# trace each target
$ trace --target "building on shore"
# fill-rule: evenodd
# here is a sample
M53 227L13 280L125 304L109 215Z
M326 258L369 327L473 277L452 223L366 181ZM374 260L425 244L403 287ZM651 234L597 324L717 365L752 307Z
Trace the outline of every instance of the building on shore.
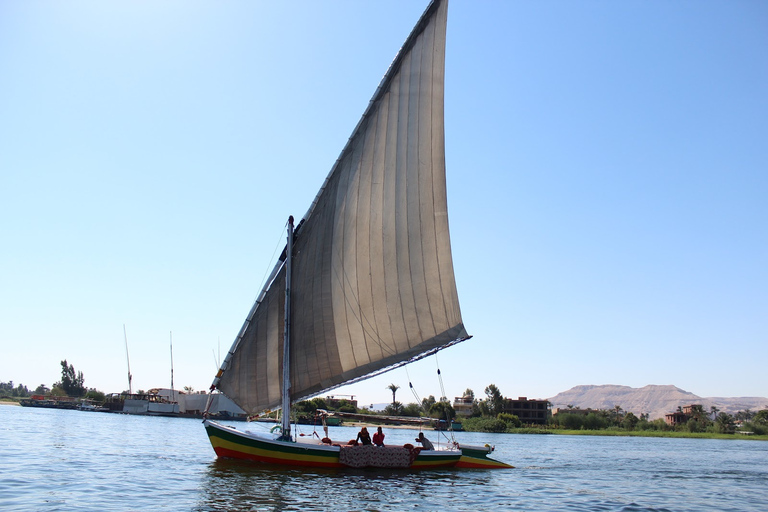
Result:
M517 416L523 424L546 424L551 414L550 403L548 400L534 399L529 399L526 397L519 397L515 399L508 398L505 400L503 412Z
M325 397L325 401L328 407L334 409L343 406L345 401L349 405L357 409L358 404L357 400L354 399L355 395L329 395Z
M692 404L690 405L682 406L680 410L671 413L665 414L665 422L671 426L675 426L687 423L693 416L696 408L700 409L703 407L699 404Z
M504 398L502 413L512 414L518 417L523 424L546 424L551 414L551 404L548 400L534 399L529 399L526 397L519 397L516 399L508 398ZM454 397L453 406L457 417L467 417L472 415L475 401L474 397L470 396Z
M473 411L474 397L470 396L464 396L460 397L455 397L454 401L452 405L457 416L467 417L471 415Z

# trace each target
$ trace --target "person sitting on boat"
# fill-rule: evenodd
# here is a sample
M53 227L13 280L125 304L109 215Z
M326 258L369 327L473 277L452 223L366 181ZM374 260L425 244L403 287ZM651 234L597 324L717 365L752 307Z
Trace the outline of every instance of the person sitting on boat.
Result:
M424 436L423 432L420 432L418 437L414 440L422 444L423 449L428 450L434 450L434 446L431 441L430 441Z
M384 438L385 436L382 431L382 427L378 426L376 434L375 432L372 439L374 445L382 447L384 446Z
M363 445L370 445L372 444L370 435L369 434L366 427L362 427L361 431L359 432L357 436L356 441L358 441Z

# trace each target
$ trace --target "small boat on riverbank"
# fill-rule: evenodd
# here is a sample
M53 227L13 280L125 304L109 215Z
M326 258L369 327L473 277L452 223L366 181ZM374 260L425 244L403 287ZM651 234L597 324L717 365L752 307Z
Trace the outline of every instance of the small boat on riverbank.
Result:
M33 395L29 398L19 399L19 405L26 407L33 407L59 409L68 409L73 410L78 408L78 404L75 398L71 397L63 396L58 397L54 396Z
M461 445L455 441L441 449L424 449L408 444L398 447L354 446L329 439L302 439L291 434L291 404L339 386L361 381L428 356L470 338L461 317L450 246L445 175L444 112L444 75L447 13L447 1L432 0L381 81L361 119L303 219L295 227L292 215L287 222L287 244L215 377L211 390L219 390L252 416L273 408L283 411L281 425L268 434L253 433L208 420L203 421L216 455L282 465L315 467L436 468L508 468L512 466L487 457L493 448Z
M93 400L89 399L82 399L77 407L78 410L88 412L110 412L109 408L96 404Z

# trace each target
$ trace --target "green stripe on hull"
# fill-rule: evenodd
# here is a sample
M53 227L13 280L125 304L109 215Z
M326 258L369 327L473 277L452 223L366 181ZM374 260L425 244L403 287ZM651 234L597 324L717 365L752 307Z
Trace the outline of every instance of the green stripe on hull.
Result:
M206 429L215 452L220 456L262 461L270 463L306 466L340 467L338 451L330 450L299 444L287 445L283 442L270 442L236 434L207 424Z
M450 468L456 465L462 455L455 453L448 453L450 454L432 455L428 456L419 454L410 467L413 469L449 468Z

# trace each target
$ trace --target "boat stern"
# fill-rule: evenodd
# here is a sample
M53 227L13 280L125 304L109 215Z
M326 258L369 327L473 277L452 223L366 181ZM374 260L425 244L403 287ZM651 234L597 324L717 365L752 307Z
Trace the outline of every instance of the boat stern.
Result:
M488 455L493 452L494 448L490 445L478 446L460 444L459 447L461 450L462 454L456 465L457 468L490 469L498 469L513 468L515 467L505 463L491 458Z

